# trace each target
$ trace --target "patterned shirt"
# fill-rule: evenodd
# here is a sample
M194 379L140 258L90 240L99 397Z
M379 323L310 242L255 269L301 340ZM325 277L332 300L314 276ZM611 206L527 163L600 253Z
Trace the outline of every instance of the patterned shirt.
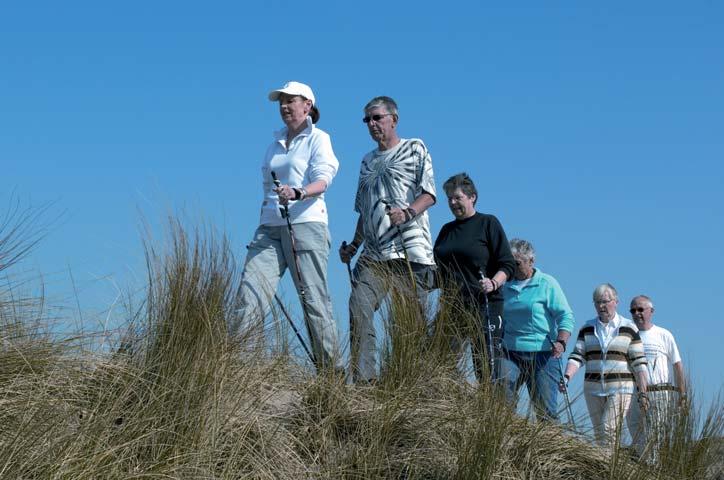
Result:
M435 197L435 188L431 158L426 147L421 139L402 139L395 147L384 151L374 150L366 155L361 164L358 187L355 202L355 210L360 214L363 223L364 245L363 255L373 260L382 261L405 258L405 248L410 261L427 265L434 265L432 243L428 214L424 212L398 227L392 226L386 210L387 207L406 208L423 193L427 193Z

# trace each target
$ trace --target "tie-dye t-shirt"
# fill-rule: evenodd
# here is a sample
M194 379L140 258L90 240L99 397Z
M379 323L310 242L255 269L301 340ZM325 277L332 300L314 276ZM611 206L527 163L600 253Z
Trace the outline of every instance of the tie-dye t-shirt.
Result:
M374 150L366 155L361 164L358 187L355 202L355 209L361 216L363 224L364 246L363 256L379 261L404 258L406 251L410 261L427 265L434 265L431 235L428 214L424 212L400 226L401 238L397 227L393 227L386 212L387 207L407 208L418 197L425 192L436 197L431 157L424 143L419 139L403 139L394 147L385 151Z

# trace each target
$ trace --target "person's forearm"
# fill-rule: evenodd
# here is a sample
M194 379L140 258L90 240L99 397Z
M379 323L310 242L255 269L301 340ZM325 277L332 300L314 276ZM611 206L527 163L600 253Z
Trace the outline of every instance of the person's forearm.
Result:
M641 370L633 372L637 380L637 384L639 391L643 393L647 392L648 386L648 376L646 370Z
M494 281L495 286L495 290L498 290L506 282L508 278L506 273L502 271L497 271L494 276L493 274L492 280Z
M558 330L556 341L562 341L566 346L571 335L571 333L567 331L563 330Z
M317 196L325 192L327 188L328 184L325 180L319 180L299 187L303 188L306 192L306 197L310 197Z
M579 369L579 365L575 362L568 362L564 375L569 379L573 377Z
M423 193L415 199L409 207L414 209L417 215L421 214L425 211L430 207L435 204L435 198L431 195L427 193Z

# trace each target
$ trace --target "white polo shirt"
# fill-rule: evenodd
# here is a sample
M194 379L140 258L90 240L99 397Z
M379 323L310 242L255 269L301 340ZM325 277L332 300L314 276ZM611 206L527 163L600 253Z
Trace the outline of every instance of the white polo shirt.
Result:
M271 174L273 170L280 182L293 187L301 187L319 180L324 180L329 188L340 165L333 151L330 136L322 130L314 126L309 116L306 128L287 145L286 139L288 130L286 127L274 133L275 140L268 148L261 166L263 185L263 199L260 217L260 225L277 226L285 225L287 221L280 216L279 205L278 195L273 191L275 187ZM317 222L328 223L328 215L324 195L325 194L289 203L289 210L292 223Z

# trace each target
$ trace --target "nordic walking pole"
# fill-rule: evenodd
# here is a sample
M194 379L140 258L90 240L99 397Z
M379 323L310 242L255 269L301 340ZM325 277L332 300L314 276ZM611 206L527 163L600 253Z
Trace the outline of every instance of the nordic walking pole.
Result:
M564 398L566 405L567 412L572 426L574 431L577 431L575 421L573 416L571 404L569 395L568 390L568 385L565 383L563 366L562 365L561 359L559 356L558 361L560 376L559 384L561 381L564 386ZM554 343L549 336L546 336L553 350L554 347Z
M291 249L294 259L294 264L298 282L298 291L302 307L305 324L309 333L311 334L311 330L309 324L309 317L308 308L306 300L306 291L302 280L301 269L299 263L298 252L297 254L295 239L288 208L288 205L283 205L280 209L282 216L286 219L287 227L290 238ZM281 183L278 179L274 171L271 171L271 175L274 183L277 188L281 186ZM314 354L310 351L312 360L315 366L317 365L316 358Z
M312 362L315 363L314 357L313 355L307 346L301 334L293 322L290 315L284 306L277 294L275 292L274 297L279 307L283 314L287 319L304 350Z
M417 297L417 286L415 280L414 274L412 269L408 254L405 244L403 234L400 225L396 225L397 234L399 235L404 257L407 265L411 280L414 293ZM385 207L386 214L390 215L391 207L388 203ZM394 246L394 240L393 243Z
M483 289L483 297L486 320L486 335L488 351L488 358L491 378L491 382L494 378L495 370L495 363L493 341L493 327L490 320L490 315L489 302L487 294ZM485 278L483 271L479 269L480 280L484 280Z

